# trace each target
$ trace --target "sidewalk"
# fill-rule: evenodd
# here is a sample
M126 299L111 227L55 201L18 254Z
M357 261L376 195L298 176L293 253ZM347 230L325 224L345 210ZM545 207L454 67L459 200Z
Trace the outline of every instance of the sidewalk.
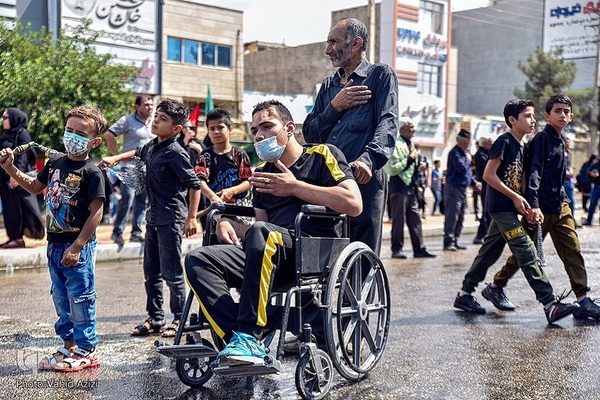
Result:
M143 259L143 249L142 244L128 242L131 228L129 223L124 236L126 244L120 249L110 239L112 231L112 225L100 225L96 232L98 244L97 251L97 262ZM10 264L14 268L46 267L47 263L46 250L47 240L33 240L25 237L26 249L0 249L0 270L6 270ZM422 221L423 229L423 234L425 238L443 235L444 216L429 216ZM184 255L193 249L201 245L202 239L201 235L196 235L190 238L183 238L182 251ZM474 221L474 214L466 214L463 230L463 234L476 233L479 223ZM383 229L383 240L389 240L392 225L385 221ZM8 241L5 228L0 228L0 244ZM408 240L408 231L405 226L405 234ZM383 219L387 221L387 215Z

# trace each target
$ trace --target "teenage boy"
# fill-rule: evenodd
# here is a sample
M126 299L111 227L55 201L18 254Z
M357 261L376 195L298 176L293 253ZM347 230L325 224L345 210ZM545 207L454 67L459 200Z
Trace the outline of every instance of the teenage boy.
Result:
M256 223L236 230L236 222L223 218L217 227L217 236L222 245L200 247L187 254L185 262L187 279L213 329L228 344L217 356L218 365L233 365L261 362L265 355L265 348L258 340L268 323L268 299L272 286L292 282L294 278L295 259L293 234L294 220L303 204L318 204L355 217L362 211L362 199L351 170L342 153L334 146L325 144L301 146L294 137L296 126L288 109L278 101L272 100L257 104L252 113L252 130L257 156L267 163L250 178L253 185ZM333 225L328 221L303 228L304 234L314 236L327 236L334 233ZM230 286L240 289L239 304L235 303L230 293Z
M545 273L538 265L535 245L526 232L518 216L519 214L529 216L531 212L530 206L520 193L523 169L523 136L534 131L535 123L533 101L516 99L508 102L504 109L505 120L511 131L500 136L492 146L484 173L484 179L489 185L484 209L488 211L492 220L482 246L470 269L465 276L461 290L455 298L454 307L471 313L485 314L485 308L481 307L472 295L476 286L484 279L488 268L499 259L507 242L518 265L525 275L539 302L543 304L547 320L550 324L573 313L577 309L576 305L564 304L555 300L552 288ZM491 301L500 309L511 310L515 308L505 297L502 289L488 285L482 292L483 297Z
M250 195L250 183L248 179L252 173L249 157L245 151L230 144L229 138L232 131L232 122L229 112L217 107L206 114L206 124L209 137L214 145L202 151L202 155L193 169L200 179L202 186L202 194L208 200L206 206L216 202L231 203L246 206L251 206Z
M185 283L181 258L182 231L187 238L197 233L196 211L198 207L200 195L200 183L193 170L187 152L178 143L177 138L188 118L188 108L181 102L169 98L158 104L152 125L152 131L157 137L145 145L132 151L102 159L109 166L119 161L128 160L136 156L146 163L146 188L149 205L147 217L143 265L147 298L146 309L150 317L132 331L132 336L141 336L161 332L164 326L163 295L163 279L170 288L170 307L174 317L173 322L163 331L163 337L174 337L182 314L185 298ZM190 195L186 203L186 193Z
M58 319L55 324L55 332L65 343L54 354L44 357L39 364L39 369L51 369L63 372L71 372L101 365L96 356L96 347L99 341L96 332L96 293L95 289L96 229L102 218L104 197L104 179L101 171L89 158L88 153L102 142L100 135L105 129L107 122L101 111L89 104L73 108L67 115L63 141L67 154L51 157L36 177L31 177L16 168L13 163L14 157L11 149L4 149L0 153L10 155L0 166L27 191L36 194L47 188L45 197L48 244L48 264L51 282L51 293ZM36 302L35 296L30 300Z
M562 261L570 281L571 286L580 307L573 313L574 318L600 320L600 306L586 295L589 290L586 271L574 220L563 185L566 173L565 144L560 133L573 118L571 99L564 95L553 95L546 102L544 116L548 123L543 131L534 136L528 147L528 155L525 166L526 180L525 197L533 209L527 216L529 234L536 242L537 238L536 222L542 220L542 239L549 233L559 257ZM494 276L494 285L503 289L518 268L515 258L510 256L505 266Z

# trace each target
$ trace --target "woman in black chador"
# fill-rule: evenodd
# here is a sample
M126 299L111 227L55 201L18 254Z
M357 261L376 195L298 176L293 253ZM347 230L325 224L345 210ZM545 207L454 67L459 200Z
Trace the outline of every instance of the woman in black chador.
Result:
M44 237L44 224L36 197L20 187L4 170L0 168L0 197L2 204L4 223L8 237L8 241L0 245L3 248L25 248L23 235L34 239L40 239ZM15 108L6 108L2 115L3 136L0 137L0 149L8 147L13 148L31 141L31 137L27 130L28 118L25 113ZM15 156L14 165L20 170L35 173L36 150L30 149L24 153Z

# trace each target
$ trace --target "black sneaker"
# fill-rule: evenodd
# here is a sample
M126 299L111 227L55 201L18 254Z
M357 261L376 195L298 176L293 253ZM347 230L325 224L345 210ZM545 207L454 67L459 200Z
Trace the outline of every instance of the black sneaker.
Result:
M514 310L516 307L510 302L505 293L503 289L499 287L493 288L489 283L482 292L482 296L488 301L492 302L495 307L501 310L510 311Z
M415 252L414 253L414 258L435 258L437 255L430 253L427 250L423 249L422 250Z
M545 312L548 324L552 324L557 321L565 317L574 313L578 308L578 306L573 304L565 304L557 301L551 305Z
M394 251L391 256L392 258L403 259L407 259L407 256L400 250L396 251Z
M117 235L112 235L111 238L116 245L117 243L117 246L122 247L124 244L125 243L122 237L123 236Z
M485 314L486 312L485 308L481 307L472 295L466 295L460 296L459 292L455 298L454 307L462 310L469 313L480 314Z
M467 247L465 246L460 245L457 243L454 244L454 245L457 250L467 250Z
M144 243L145 240L144 239L141 235L132 235L130 238L130 242L135 243Z
M592 318L590 319L600 320L600 307L595 301L588 297L587 297L579 303L579 306L577 310L573 312L573 317L577 319L585 319Z

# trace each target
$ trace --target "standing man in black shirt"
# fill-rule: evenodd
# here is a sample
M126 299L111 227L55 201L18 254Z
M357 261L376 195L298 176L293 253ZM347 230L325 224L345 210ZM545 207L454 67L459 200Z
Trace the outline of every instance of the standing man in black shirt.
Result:
M480 219L480 223L476 237L473 242L475 244L482 244L486 233L491 221L491 218L486 210L485 199L487 191L487 184L483 178L484 173L489 157L489 152L493 143L492 139L484 136L478 139L479 148L474 156L475 176L476 181L482 184L481 193L480 191L482 202L482 216Z
M382 233L382 224L386 198L386 178L383 169L393 150L398 129L398 85L395 73L388 64L371 64L366 58L368 32L365 24L355 18L347 18L337 22L329 32L325 54L330 58L333 67L339 68L337 72L323 81L312 111L307 117L303 126L303 133L307 142L333 144L341 150L352 167L362 195L364 208L360 216L350 219L350 236L352 241L361 241L370 246L376 254L380 252Z

